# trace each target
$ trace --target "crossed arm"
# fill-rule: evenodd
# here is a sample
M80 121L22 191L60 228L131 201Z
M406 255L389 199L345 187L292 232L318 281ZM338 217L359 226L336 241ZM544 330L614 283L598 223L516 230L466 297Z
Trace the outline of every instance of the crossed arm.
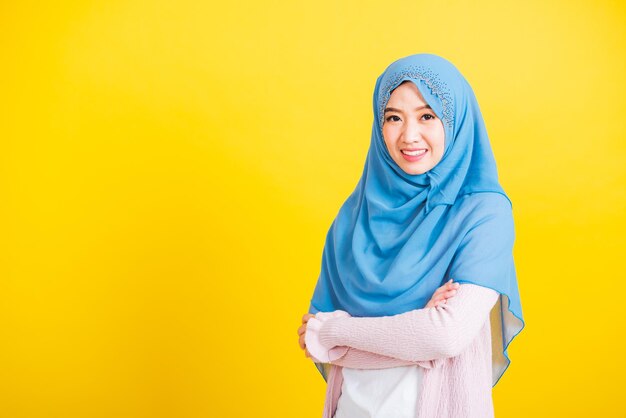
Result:
M494 290L469 283L459 285L457 294L442 303L396 315L380 317L350 317L346 312L322 313L307 318L304 335L305 346L315 362L328 362L345 367L365 369L376 369L412 365L432 368L434 360L457 356L469 345L487 319L490 311L500 295Z

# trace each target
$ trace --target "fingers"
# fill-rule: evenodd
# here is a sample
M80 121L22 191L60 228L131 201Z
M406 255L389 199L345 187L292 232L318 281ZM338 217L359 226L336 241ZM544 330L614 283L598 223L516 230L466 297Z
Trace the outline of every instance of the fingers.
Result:
M458 283L453 283L449 282L437 289L437 290L434 295L445 297L450 297L447 295L454 295L460 286L460 284Z
M426 307L432 307L432 306L436 307L440 305L440 304L444 304L447 303L447 299L442 299L434 302L429 306Z
M305 340L305 334L301 334L299 338L299 344L301 349L306 349Z
M451 279L443 285L438 288L435 292L426 306L426 309L443 303L447 303L447 299L455 296L460 285L459 283L453 283L453 279Z
M457 289L461 285L458 283L453 283L451 278L448 282L441 286L434 292L433 297L435 297L441 294L441 293L455 289Z
M437 293L433 294L433 295L430 300L434 302L453 296L456 292L456 290L442 290Z
M305 336L307 327L307 323L310 318L315 316L310 314L307 314L303 316L303 323L298 329L299 341L299 345L301 349L306 350L305 340Z
M310 318L315 317L315 315L314 314L306 313L302 318L302 324L298 329L299 341L299 345L301 349L305 350L305 356L310 358L310 354L307 349L306 351L305 339L305 335L307 327L307 323Z
M456 295L457 291L455 288L454 290L448 291L432 299L435 304L440 303L446 303L447 299L448 299Z
M451 290L459 289L460 285L459 283L454 283L453 284L452 279L445 284L439 288L443 290L441 291Z
M306 347L305 340L305 334L302 334L299 338L299 342L300 348L304 350L305 357L310 358L311 358L311 354L310 353Z

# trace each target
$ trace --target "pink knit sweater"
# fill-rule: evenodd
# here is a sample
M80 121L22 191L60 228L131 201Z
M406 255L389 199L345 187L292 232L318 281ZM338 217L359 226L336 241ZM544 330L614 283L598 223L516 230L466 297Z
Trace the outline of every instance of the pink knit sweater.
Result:
M492 289L464 282L458 289L456 295L437 307L419 309L396 315L379 317L352 317L344 311L318 312L314 318L308 319L305 343L315 362L330 364L327 379L327 389L323 418L333 418L343 383L342 368L377 369L418 364L424 368L423 382L419 398L418 418L488 418L494 416L491 392L493 384L490 312L498 300L500 294Z

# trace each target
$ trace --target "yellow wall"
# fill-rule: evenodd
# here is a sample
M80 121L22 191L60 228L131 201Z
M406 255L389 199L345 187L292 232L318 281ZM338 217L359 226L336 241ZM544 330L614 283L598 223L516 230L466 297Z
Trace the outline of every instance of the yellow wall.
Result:
M335 213L359 180L369 142L372 119L372 93L376 78L392 60L418 52L434 52L452 61L472 84L483 112L504 187L514 202L517 236L515 252L526 329L510 345L511 366L493 391L497 417L617 417L624 413L621 390L626 369L622 293L626 290L623 260L626 203L625 80L626 7L619 1L429 2L297 1L228 3L224 2L106 1L2 2L0 15L0 418L140 417L320 417L325 384L298 346L296 334L319 272L324 238Z

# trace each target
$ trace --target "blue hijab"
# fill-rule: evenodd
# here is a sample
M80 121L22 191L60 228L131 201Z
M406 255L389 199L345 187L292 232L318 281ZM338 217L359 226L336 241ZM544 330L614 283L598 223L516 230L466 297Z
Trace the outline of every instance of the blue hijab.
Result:
M308 312L344 310L354 316L387 316L423 308L437 289L451 278L457 283L471 283L497 290L501 296L491 312L493 349L493 386L498 381L510 363L506 348L524 326L513 255L514 227L511 202L499 183L495 161L481 113L471 86L452 63L436 55L423 53L402 58L392 63L377 79L373 96L374 118L370 144L362 175L355 189L342 205L327 234L323 252L321 269ZM413 82L444 126L445 144L442 159L430 170L422 174L408 174L397 165L387 150L382 134L384 110L392 90L406 80ZM317 365L325 379L327 374Z

